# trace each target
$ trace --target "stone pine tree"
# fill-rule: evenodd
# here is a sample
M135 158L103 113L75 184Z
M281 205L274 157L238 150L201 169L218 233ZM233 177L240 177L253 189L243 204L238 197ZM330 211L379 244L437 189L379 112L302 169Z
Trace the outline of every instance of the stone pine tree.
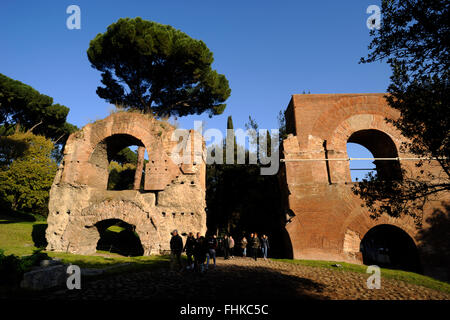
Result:
M90 43L87 53L88 58L93 67L101 72L101 81L103 85L97 88L97 95L108 102L129 109L135 109L156 117L182 116L207 112L211 116L221 114L226 106L225 102L231 93L228 82L225 76L212 69L213 55L203 41L194 39L182 32L170 26L144 20L138 17L133 19L129 18L122 18L108 27L106 32L97 35ZM142 146L138 150L138 159L137 168L142 168L144 156L144 150ZM135 189L139 188L142 170L136 170L135 183Z
M390 122L406 137L412 142L403 144L402 148L420 157L435 157L442 170L439 178L430 174L424 177L404 177L403 181L392 181L380 183L364 182L354 187L354 192L362 197L375 217L385 212L394 216L408 214L416 217L419 224L422 211L425 204L439 194L444 194L450 190L450 109L449 105L450 35L450 2L436 0L418 1L383 0L381 28L372 30L371 34L373 38L369 48L370 52L366 58L361 58L361 63L369 63L384 60L391 66L392 71L391 82L388 88L387 103L400 112L400 118ZM416 165L420 168L424 163L425 159ZM438 179L439 183L428 183Z
M29 130L36 134L43 135L57 144L63 144L68 139L69 134L77 130L77 127L65 121L70 109L60 104L54 104L52 98L39 92L28 85L0 74L0 135L3 136L9 135L15 132L17 133Z

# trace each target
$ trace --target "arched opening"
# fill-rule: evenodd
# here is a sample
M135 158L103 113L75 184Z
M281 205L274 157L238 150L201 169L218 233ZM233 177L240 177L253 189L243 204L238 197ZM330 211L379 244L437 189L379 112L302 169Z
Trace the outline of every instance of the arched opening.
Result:
M369 129L367 130L361 130L354 133L350 136L347 142L347 153L350 158L389 158L394 160L350 160L350 167L351 177L353 182L362 180L364 178L371 180L385 181L392 180L402 180L401 170L399 161L393 159L398 157L397 149L391 138L386 134L378 130Z
M376 226L369 230L361 241L360 250L363 256L363 263L366 265L377 265L381 267L417 272L421 273L422 272L417 248L412 238L404 231L396 226L384 224Z
M134 189L134 182L138 157L137 153L138 147L144 147L142 141L128 134L116 134L106 138L99 143L91 156L89 161L93 164L107 172L108 176L106 190L129 190ZM140 189L143 189L144 179L144 171L143 169L140 184Z
M103 220L95 224L100 236L96 249L100 251L105 251L119 254L125 256L142 256L144 252L139 236L135 231L135 226L129 224L119 219L110 219L106 220Z

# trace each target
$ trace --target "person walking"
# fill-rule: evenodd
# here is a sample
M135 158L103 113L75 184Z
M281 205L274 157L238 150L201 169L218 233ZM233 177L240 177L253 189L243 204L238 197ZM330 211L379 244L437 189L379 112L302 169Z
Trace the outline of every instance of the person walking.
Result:
M260 247L260 240L257 234L255 232L252 244L252 252L254 260L257 261L258 251Z
M269 247L270 249L269 242L267 235L263 234L262 238L261 239L261 248L263 255L264 260L267 260L268 252Z
M205 265L204 265L206 258L206 241L204 237L203 236L199 236L198 240L196 241L194 249L195 269L196 272L204 273L205 271Z
M230 258L233 259L234 257L234 255L233 255L235 243L233 238L230 234L228 241L229 241L229 250Z
M218 243L217 242L216 235L214 234L208 238L207 245L208 249L206 257L207 257L206 268L206 270L208 270L210 259L213 259L214 266L214 270L216 266L216 251Z
M174 270L175 268L175 264L178 264L180 270L182 269L181 254L183 250L183 242L182 238L178 235L178 231L174 230L172 233L172 237L170 241L171 257L171 269Z
M246 257L247 246L248 242L245 236L241 239L241 243L242 255L244 257Z
M254 233L252 233L251 232L250 237L248 241L248 252L249 250L248 255L249 257L253 257L253 251L252 247L254 239Z
M229 249L230 251L229 244L228 235L224 235L223 244L224 258L225 260L229 259Z
M186 242L183 251L185 251L187 256L187 261L188 265L187 265L186 269L193 269L194 267L193 254L194 256L194 249L196 241L192 232L190 232L186 240Z

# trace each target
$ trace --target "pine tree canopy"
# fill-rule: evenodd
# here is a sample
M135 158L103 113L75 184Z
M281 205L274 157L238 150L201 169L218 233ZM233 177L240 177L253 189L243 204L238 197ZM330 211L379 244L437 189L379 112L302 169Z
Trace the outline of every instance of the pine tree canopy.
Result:
M91 41L87 54L93 68L101 71L102 82L103 86L97 88L97 94L110 103L124 107L141 110L146 113L151 113L157 117L180 116L208 112L210 116L222 113L226 106L225 102L231 93L226 77L212 69L213 55L203 41L193 39L186 34L170 26L142 19L138 17L134 19L128 18L122 18L108 27L106 32L99 34Z

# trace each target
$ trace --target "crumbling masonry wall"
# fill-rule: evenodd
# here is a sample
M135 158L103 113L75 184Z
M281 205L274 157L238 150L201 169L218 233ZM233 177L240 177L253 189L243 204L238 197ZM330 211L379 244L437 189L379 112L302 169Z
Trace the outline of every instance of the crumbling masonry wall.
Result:
M175 128L169 124L139 113L117 112L104 119L88 125L68 138L64 151L64 158L60 165L50 192L48 224L46 235L48 243L47 250L83 254L94 254L100 236L96 226L98 222L109 219L119 219L134 226L144 250L144 255L157 254L169 249L170 232L177 228L180 234L191 232L206 233L204 143L200 134L190 129L188 142L181 148L180 156L186 156L191 159L190 164L176 164L171 157L177 142L171 139ZM148 153L149 160L145 168L144 191L132 190L115 191L107 190L109 156L129 145L144 146Z

